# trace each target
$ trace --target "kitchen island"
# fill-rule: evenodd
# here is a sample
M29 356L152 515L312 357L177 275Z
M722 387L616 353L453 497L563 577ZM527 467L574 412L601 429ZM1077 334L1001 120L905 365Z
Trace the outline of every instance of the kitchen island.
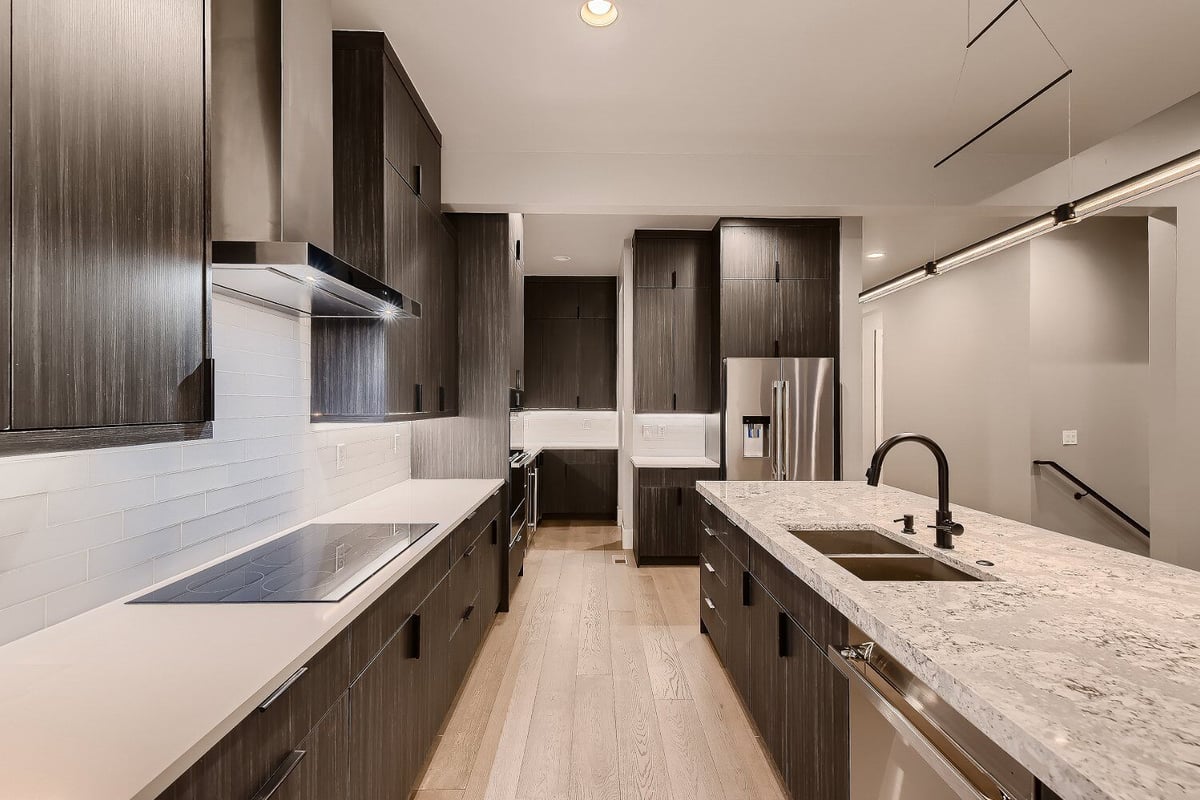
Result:
M121 599L0 648L0 797L26 800L53 799L124 800L156 797L246 721L277 718L286 732L290 707L324 691L342 698L333 710L345 709L346 686L332 678L369 674L364 665L385 664L391 627L399 627L407 615L397 615L408 579L457 585L464 557L458 535L492 522L500 512L502 481L498 480L408 480L311 521L322 523L436 523L436 527L338 602L129 605ZM438 675L464 671L476 641L463 646L454 665L437 664ZM235 768L250 763L255 741L232 753ZM301 769L296 770L310 797L329 798ZM432 613L418 629L427 637L439 623L455 621ZM453 661L445 641L423 658ZM443 707L456 689L443 677L437 689ZM347 762L344 739L334 748L341 764ZM397 717L403 735L415 722ZM480 551L496 543L482 534ZM327 702L314 707L313 720L321 714ZM304 766L321 763L315 751ZM449 599L441 603L444 612L454 610ZM425 568L436 555L439 561L435 570ZM359 678L355 683L369 688L372 682ZM488 619L486 607L473 618Z
M1192 798L1200 796L1200 574L955 505L954 518L966 527L950 552L933 548L933 499L889 487L872 488L860 483L700 482L699 494L790 574L932 688L947 703L1063 798ZM872 529L982 579L962 582L873 582L861 580L794 536L788 530L847 530ZM893 520L904 514L916 514L916 535L902 535Z

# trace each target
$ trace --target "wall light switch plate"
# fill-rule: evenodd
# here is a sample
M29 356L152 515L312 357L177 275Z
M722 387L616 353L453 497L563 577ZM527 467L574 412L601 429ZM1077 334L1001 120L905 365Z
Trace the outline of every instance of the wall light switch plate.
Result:
M1065 446L1071 446L1078 445L1078 430L1064 430L1062 433L1062 444Z
M397 455L400 451L401 434L394 434L393 441L393 453Z
M591 419L586 419L586 417L583 421L583 429L590 431L593 427Z
M653 437L652 426L648 425L642 425L642 438L647 441Z
M342 471L344 467L344 448L345 446L342 442L335 445L335 465L336 471Z

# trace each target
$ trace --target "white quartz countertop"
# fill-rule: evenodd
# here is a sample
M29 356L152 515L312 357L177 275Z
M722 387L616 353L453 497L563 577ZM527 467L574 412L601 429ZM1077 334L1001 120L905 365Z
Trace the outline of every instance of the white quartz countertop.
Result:
M513 447L524 452L536 455L546 450L574 450L578 451L597 450L615 450L620 449L616 443L588 442L584 443L578 442L551 442L547 443L537 442Z
M408 480L316 519L321 522L436 522L438 526L339 603L126 605L121 599L0 648L0 797L26 800L122 800L154 798L300 666L342 630L504 483L500 480Z
M1200 798L1200 573L957 506L953 516L966 527L953 551L936 551L931 530L935 500L889 487L872 488L863 483L700 482L699 491L789 569L1066 800ZM788 528L829 529L871 527L954 565L1000 578L994 582L862 582L789 534ZM917 514L917 536L901 536L892 520L907 512ZM992 567L975 566L976 559L994 562Z
M634 467L641 469L660 468L678 468L682 469L697 468L719 469L721 465L717 461L701 456L631 456L630 459Z

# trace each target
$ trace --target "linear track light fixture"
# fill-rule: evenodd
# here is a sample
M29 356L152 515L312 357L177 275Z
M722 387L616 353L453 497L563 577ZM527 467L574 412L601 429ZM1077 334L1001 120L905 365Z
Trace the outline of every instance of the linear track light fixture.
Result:
M1122 206L1155 192L1197 176L1200 172L1200 149L1075 201L1063 204L1051 211L897 276L860 293L859 303L868 303L1047 233L1055 229Z

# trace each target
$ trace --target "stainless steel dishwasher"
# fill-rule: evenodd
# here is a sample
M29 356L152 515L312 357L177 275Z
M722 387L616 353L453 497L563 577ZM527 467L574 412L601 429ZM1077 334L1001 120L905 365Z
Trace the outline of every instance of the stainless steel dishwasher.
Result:
M890 655L851 625L849 647L829 648L828 656L850 682L850 746L851 800L1036 800L1038 793L1036 778Z

